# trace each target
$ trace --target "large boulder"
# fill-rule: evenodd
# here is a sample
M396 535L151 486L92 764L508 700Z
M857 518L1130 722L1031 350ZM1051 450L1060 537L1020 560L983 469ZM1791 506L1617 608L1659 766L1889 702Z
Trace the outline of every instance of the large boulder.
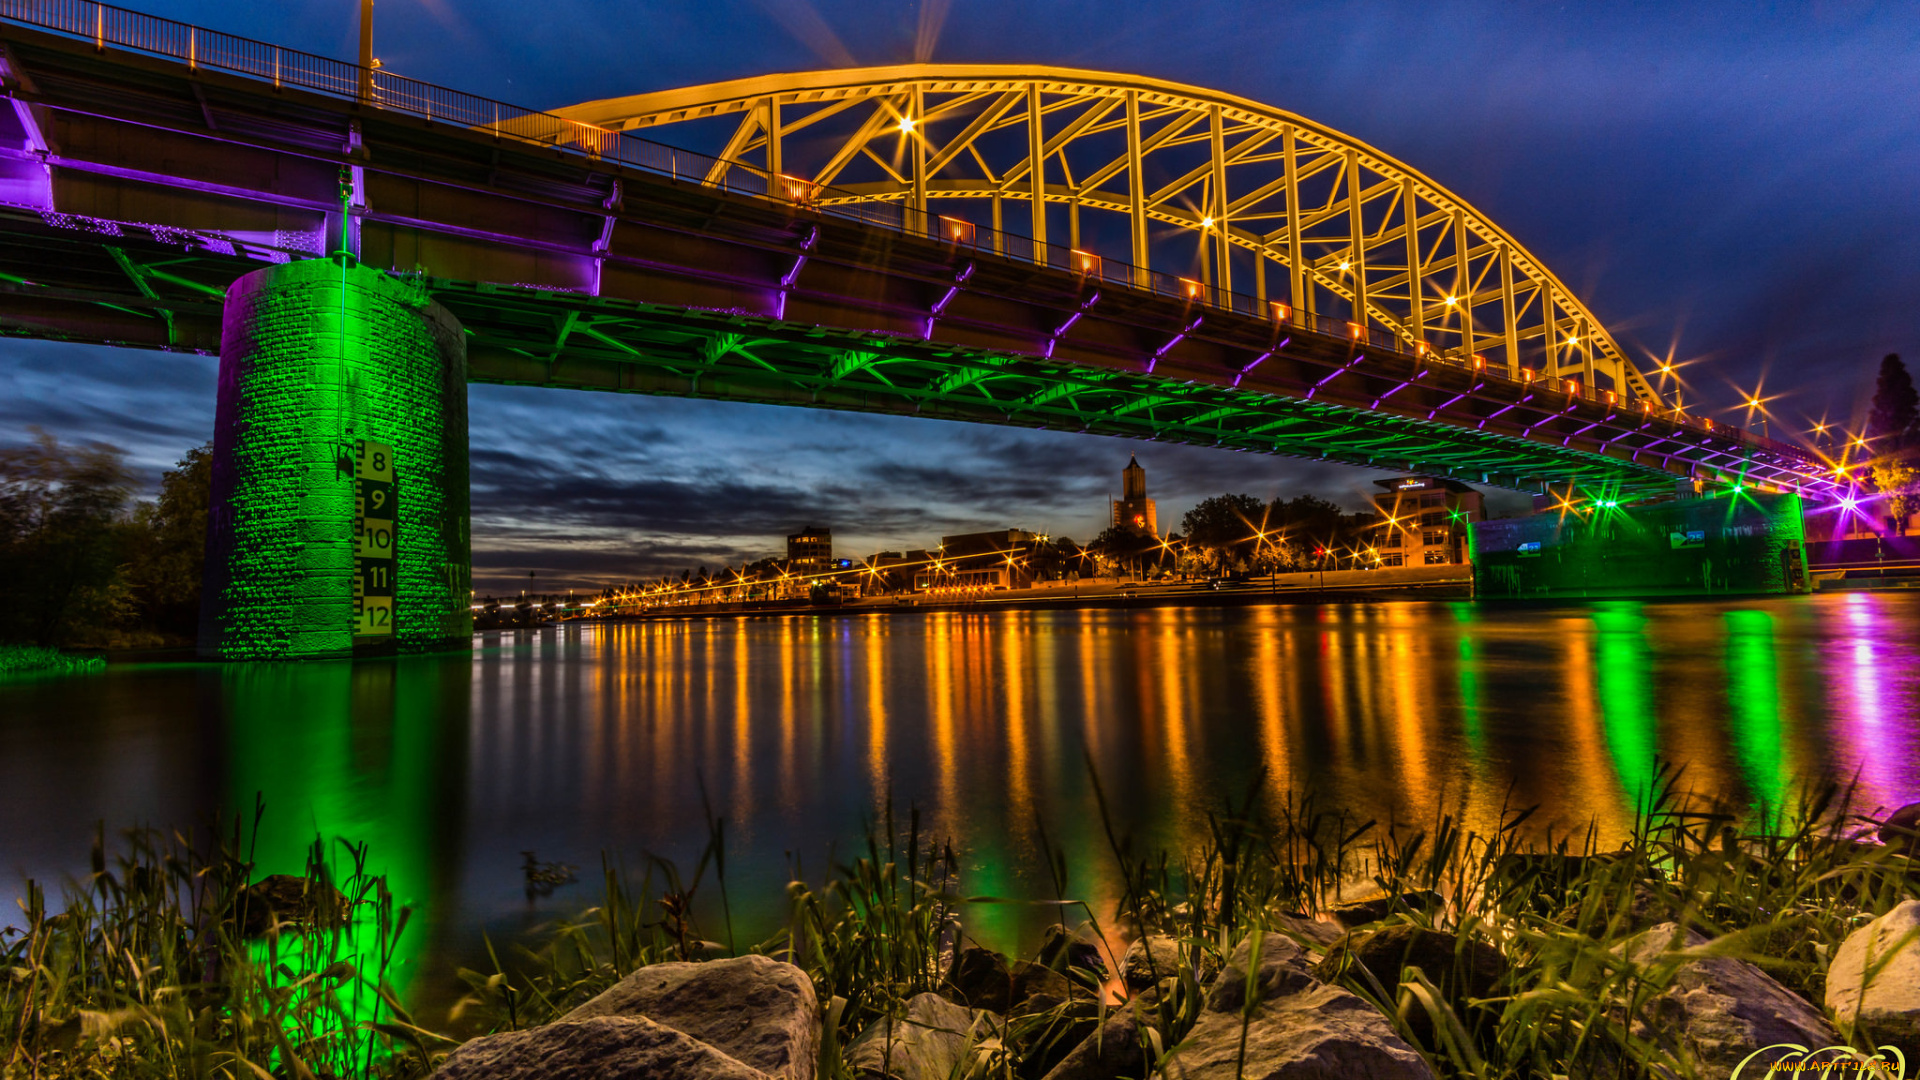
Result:
M1882 842L1897 851L1910 856L1920 856L1920 802L1905 804L1887 817L1878 828L1878 837Z
M1113 1013L1092 1033L1071 1050L1045 1074L1044 1080L1112 1080L1116 1077L1144 1077L1150 1064L1143 1046L1144 1030L1153 1023L1150 1012L1143 1018L1135 1009L1124 1007Z
M1382 1013L1348 991L1322 982L1309 971L1303 949L1285 934L1269 933L1259 938L1259 964L1253 962L1254 937L1242 941L1215 982L1198 1022L1182 1043L1169 1052L1161 1073L1170 1080L1434 1080L1427 1063L1402 1040Z
M1217 956L1202 949L1184 947L1178 939L1162 935L1154 935L1133 941L1123 959L1123 976L1128 986L1136 991L1155 986L1160 979L1177 974L1182 970L1195 968L1182 953L1198 953L1196 979L1203 985L1210 981L1220 968Z
M1886 1040L1910 1047L1920 1044L1920 901L1909 900L1849 935L1835 952L1827 970L1825 1003L1831 1015L1842 1026L1861 1029L1875 1045Z
M1755 1052L1781 1044L1796 1044L1812 1049L1838 1044L1839 1036L1815 1008L1751 963L1727 956L1669 957L1674 950L1698 948L1708 942L1704 936L1670 921L1649 929L1623 943L1618 949L1632 965L1657 977L1675 962L1667 987L1645 1003L1634 1023L1634 1035L1649 1039L1677 1057L1692 1061L1701 1075L1727 1075ZM1791 1053L1784 1049L1754 1057L1745 1068L1753 1075L1765 1074L1767 1065Z
M1107 970L1101 940L1085 929L1069 932L1057 923L1046 926L1037 956L1038 963L1058 971L1064 971L1071 967L1083 968L1104 976Z
M1384 920L1395 914L1406 913L1430 913L1444 906L1444 899L1431 889L1392 894L1377 890L1372 894L1351 902L1341 904L1332 909L1332 915L1348 929Z
M1393 1000L1405 966L1416 966L1441 992L1447 1004L1462 1021L1471 1024L1468 999L1490 997L1509 969L1500 951L1480 940L1402 923L1353 931L1329 948L1326 958L1315 968L1316 977L1331 983L1361 967ZM1430 1047L1434 1045L1433 1020L1422 1007L1409 1012L1408 1022L1415 1035Z
M884 1017L871 1023L848 1046L843 1057L850 1073L861 1080L945 1080L970 1074L973 1060L981 1055L987 1043L1004 1038L1004 1026L992 1014L953 1003L934 993L921 993L910 1000L903 1018Z
M1272 929L1285 933L1314 950L1325 950L1341 937L1344 931L1342 925L1329 921L1320 921L1304 914L1292 913L1271 913L1266 917Z
M1087 994L1076 990L1075 984L1059 972L1042 964L1022 960L1010 961L1002 955L980 947L967 947L958 954L941 989L942 996L959 1005L1005 1014L1036 1010L1021 1008L1030 999L1038 998L1045 1002L1040 1009Z
M816 1001L811 981L800 968L764 956L752 955L726 960L656 964L639 969L560 1019L561 1024L603 1017L643 1017L683 1033L776 1080L811 1080L815 1070L817 1040Z
M604 1016L573 1022L562 1022L474 1039L458 1048L435 1075L436 1080L751 1080L769 1080L769 1076L682 1032L642 1017Z

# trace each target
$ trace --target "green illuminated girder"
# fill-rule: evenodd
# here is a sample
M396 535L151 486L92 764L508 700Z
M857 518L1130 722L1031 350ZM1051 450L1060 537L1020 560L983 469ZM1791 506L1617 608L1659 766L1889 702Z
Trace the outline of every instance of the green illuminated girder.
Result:
M1674 476L1652 463L1637 463L1533 440L1326 401L1127 371L991 353L882 335L792 327L743 315L653 309L582 297L491 288L481 295L461 283L435 282L435 295L475 331L472 377L477 381L537 384L902 414L1157 439L1335 461L1394 470L1419 470L1473 482L1520 486L1575 483L1643 494L1670 491ZM574 341L557 361L548 365L552 308L570 304L593 305L596 341Z

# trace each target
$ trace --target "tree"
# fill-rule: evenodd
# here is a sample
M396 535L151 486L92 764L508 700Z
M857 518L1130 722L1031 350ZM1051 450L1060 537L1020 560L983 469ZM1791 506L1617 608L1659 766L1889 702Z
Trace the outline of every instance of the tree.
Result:
M1866 431L1873 452L1877 455L1897 454L1912 442L1920 423L1920 397L1909 373L1897 354L1889 354L1884 357L1880 367Z
M1244 562L1257 555L1258 535L1268 530L1267 507L1259 498L1243 494L1226 494L1206 499L1187 512L1182 518L1182 529L1191 548L1220 563Z
M0 639L52 646L100 631L124 618L132 605L120 561L127 542L126 506L131 494L131 479L119 450L104 443L63 446L55 437L35 427L31 444L0 451Z
M174 468L163 474L157 501L139 506L134 520L137 542L129 555L128 577L133 596L147 624L155 630L176 637L192 637L197 631L204 571L211 482L211 443L190 449Z

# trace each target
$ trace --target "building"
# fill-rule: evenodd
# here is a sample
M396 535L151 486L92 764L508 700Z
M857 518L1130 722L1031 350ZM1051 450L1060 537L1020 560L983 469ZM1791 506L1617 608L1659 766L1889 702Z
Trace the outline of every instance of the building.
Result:
M834 568L831 531L806 525L800 532L786 537L788 569L795 574L819 573Z
M1123 471L1123 497L1111 503L1111 525L1115 528L1126 529L1145 535L1159 537L1155 501L1147 497L1144 470L1131 455L1129 464Z
M1036 546L1046 542L1047 537L1017 529L1007 529L988 532L942 537L940 550L932 563L916 568L915 590L955 588L983 590L1031 588L1034 579Z
M1372 498L1379 517L1375 546L1381 567L1468 564L1467 540L1469 523L1486 520L1483 495L1458 481L1422 476L1405 476L1375 482L1386 491Z

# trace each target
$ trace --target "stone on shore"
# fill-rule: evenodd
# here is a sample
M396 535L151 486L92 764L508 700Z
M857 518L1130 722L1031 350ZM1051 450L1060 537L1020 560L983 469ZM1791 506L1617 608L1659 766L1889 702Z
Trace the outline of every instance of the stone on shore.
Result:
M1124 978L1129 987L1135 990L1143 990L1153 986L1161 979L1191 968L1183 954L1186 950L1178 939L1162 935L1152 935L1132 943L1125 954L1122 965ZM1202 949L1194 948L1198 955L1197 982L1206 985L1219 970L1219 961L1215 955Z
M764 956L752 955L726 960L666 963L640 968L609 989L560 1018L559 1024L609 1016L644 1017L702 1042L774 1080L811 1080L815 1072L817 1040L816 1001L811 979L799 968Z
M1307 969L1304 951L1292 938L1269 932L1261 937L1259 966L1252 964L1253 937L1241 942L1215 982L1199 1021L1181 1044L1170 1051L1161 1069L1168 1080L1434 1080L1427 1063L1395 1033L1387 1018L1363 1000L1341 988L1321 982ZM1242 1059L1243 1010L1251 982L1253 1008L1244 1025L1244 1063Z
M1143 1044L1143 1028L1149 1024L1134 1009L1123 1007L1110 1015L1098 1028L1075 1047L1044 1076L1044 1080L1112 1080L1116 1077L1145 1077L1149 1064Z
M1756 1051L1779 1044L1796 1044L1814 1049L1839 1043L1839 1036L1816 1008L1747 961L1725 956L1705 956L1681 961L1667 987L1646 1003L1634 1026L1634 1035L1651 1039L1668 1052L1691 1061L1703 1075L1726 1075ZM1627 961L1642 969L1653 967L1670 951L1706 945L1705 936L1669 921L1635 936L1619 947ZM1765 1074L1767 1065L1790 1051L1756 1057L1745 1066L1752 1076Z
M474 1039L458 1048L435 1075L435 1080L741 1080L769 1080L769 1076L682 1032L640 1016L602 1016L574 1022L561 1022Z
M1897 851L1910 856L1920 856L1920 802L1907 804L1894 811L1878 828L1878 837L1882 842Z
M970 1075L974 1059L1004 1037L1004 1027L991 1013L958 1005L934 993L921 993L910 1000L904 1018L884 1017L874 1021L847 1046L844 1057L849 1073L861 1080L943 1080Z
M1508 964L1495 947L1473 938L1463 939L1449 933L1402 923L1352 931L1329 949L1326 957L1315 969L1316 977L1333 983L1354 966L1362 967L1383 988L1391 1001L1406 966L1416 966L1441 992L1446 1003L1465 1024L1472 1026L1467 1003L1470 998L1489 998L1508 971ZM1429 1046L1433 1046L1433 1020L1422 1007L1409 1012L1408 1020L1413 1033Z
M1062 974L1044 965L1022 960L1009 961L1005 956L977 946L970 946L961 950L950 969L940 994L954 1003L971 1008L983 1009L1004 1015L1037 1010L1021 1008L1030 998L1055 1004L1089 994L1076 991L1074 984Z
M1427 913L1439 909L1444 903L1443 897L1431 890L1420 890L1396 894L1380 893L1337 906L1331 912L1348 929L1380 921L1398 913Z
M1843 1027L1859 1027L1876 1045L1887 1040L1911 1048L1920 1042L1920 901L1910 899L1849 935L1835 952L1827 971L1825 1003L1834 1020ZM1868 977L1869 965L1877 969Z

